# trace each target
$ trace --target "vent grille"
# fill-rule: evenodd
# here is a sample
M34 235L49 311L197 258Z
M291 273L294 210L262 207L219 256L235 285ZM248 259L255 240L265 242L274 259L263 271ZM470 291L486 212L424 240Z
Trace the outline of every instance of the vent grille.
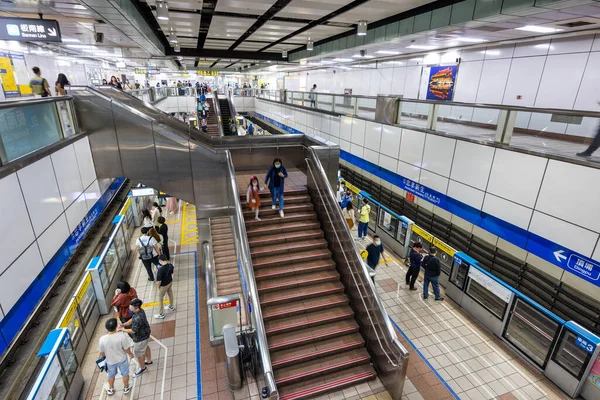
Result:
M574 21L572 22L555 24L558 26L560 26L570 28L582 27L583 26L595 25L594 23L583 21Z

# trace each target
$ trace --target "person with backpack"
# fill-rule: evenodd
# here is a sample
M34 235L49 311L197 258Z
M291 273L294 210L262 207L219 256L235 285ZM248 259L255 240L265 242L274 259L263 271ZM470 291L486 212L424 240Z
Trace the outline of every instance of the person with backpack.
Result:
M371 208L369 204L368 198L363 198L363 204L361 208L359 213L358 236L358 240L363 240L367 237L368 233L368 226L370 215Z
M139 256L148 274L148 281L154 281L154 276L152 268L152 264L159 266L158 257L160 251L157 240L150 236L150 229L144 226L141 230L142 236L140 236L136 242L138 248Z
M31 69L35 75L30 81L30 87L33 93L37 96L44 97L48 97L52 95L51 93L49 84L47 80L41 76L41 71L39 67L35 66Z
M167 258L164 254L159 256L160 267L158 269L156 278L157 292L157 299L159 310L158 314L154 314L154 318L161 319L165 318L164 312L165 308L171 311L175 311L175 299L173 295L172 287L174 267L171 263L169 263ZM164 304L165 293L169 298L169 305L165 307Z
M254 127L252 123L251 122L248 126L247 131L248 135L254 135Z
M341 201L341 205L342 209L345 209L348 204L348 203L352 203L352 194L350 190L348 190L342 194Z
M428 290L429 284L431 282L436 301L444 301L444 298L440 296L439 282L439 278L441 271L440 260L436 256L437 250L435 247L431 247L428 255L425 256L422 264L425 270L424 274L423 295L423 299L428 299Z

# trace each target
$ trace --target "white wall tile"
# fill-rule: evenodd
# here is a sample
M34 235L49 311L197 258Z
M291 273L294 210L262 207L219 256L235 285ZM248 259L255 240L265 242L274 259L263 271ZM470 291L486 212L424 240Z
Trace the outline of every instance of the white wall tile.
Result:
M546 62L535 104L535 107L540 107L572 109L574 105L575 100L582 78L584 70L588 57L588 53L578 53L574 54L554 55L548 56ZM560 82L559 86L556 82Z
M352 129L352 118L344 116L341 117L340 132L340 139L345 140L349 142L351 142Z
M384 68L380 70L381 74L381 79L380 81L378 93L388 95L392 92L392 88L394 69L392 68Z
M546 56L548 53L550 45L550 41L546 40L547 41L533 42L522 43L516 45L513 57L517 58L519 57L542 56Z
M590 257L598 239L598 233L593 232L537 211L534 211L532 220L530 226L529 231L584 255Z
M439 192L445 194L447 193L449 179L440 175L428 171L422 168L420 175L419 183Z
M574 108L578 109L596 111L600 111L600 105L598 104L599 98L598 92L600 87L600 74L597 72L600 71L600 52L594 52L590 54L579 90L577 94L576 100Z
M512 59L486 60L483 66L482 72L477 95L476 102L480 103L497 104L502 103L504 92L506 85Z
M383 124L381 135L381 141L380 152L388 156L396 158L398 157L402 133L402 129L398 127Z
M592 51L600 51L600 35L598 34L596 34L595 37L592 47Z
M352 118L352 138L351 142L360 146L364 146L366 121L362 119Z
M2 255L2 261L0 261L0 274L35 240L35 236L28 214L16 174L14 173L0 179L0 210L2 210L3 222L1 230L0 251Z
M340 128L341 124L340 117L331 117L330 120L329 130L329 134L335 137L339 138L340 136Z
M485 56L485 50L479 49L475 49L471 50L462 50L461 53L461 61L463 62L480 61L484 60Z
M536 205L536 209L547 214L566 220L596 232L600 232L600 208L598 202L600 198L600 186L589 183L600 182L600 170L574 164L552 160L550 160L544 176L542 185Z
M418 95L420 86L422 66L411 66L406 68L406 75L404 91L404 98L414 99L418 98Z
M508 59L513 56L514 52L515 44L511 44L507 45L492 47L490 47L485 50L485 60Z
M426 137L423 156L422 168L446 177L449 177L453 158L456 139L440 136L428 134Z
M74 143L74 148L76 155L83 186L84 189L88 187L96 178L96 174L91 151L88 138L84 137Z
M364 149L363 147L354 143L351 143L351 150L350 148L351 153L357 156L362 158L364 157L363 153Z
M462 62L459 67L456 82L456 86L454 96L454 101L470 103L475 102L481 76L483 65L483 61L474 61L470 62Z
M368 121L366 122L365 137L365 147L375 151L379 151L382 133L381 134L382 128L382 124Z
M399 67L394 67L394 69L390 94L401 95L404 93L406 74L406 67L403 66Z
M397 164L398 160L397 159L381 154L383 155L380 155L379 163L380 167L382 167L392 172L395 172L397 168Z
M54 255L70 234L69 226L67 224L66 214L62 213L37 240L43 263L47 265Z
M528 229L529 224L533 210L518 204L493 195L488 193L486 195L484 200L483 211L487 213L524 229Z
M485 190L487 185L495 150L494 147L461 141L457 141L451 174L452 179L474 187L480 190Z
M69 232L73 232L78 225L86 215L89 209L86 202L84 193L77 199L72 203L70 207L65 210L67 221L69 228Z
M422 157L425 139L426 134L406 129L402 129L402 138L399 155L399 159L407 163L420 167L422 161Z
M10 310L23 293L30 285L42 269L43 265L37 244L33 243L0 277L0 303L5 311Z
M73 145L70 145L52 154L51 157L64 208L67 208L83 191L80 173L77 167L77 159Z
M17 173L34 231L37 237L64 211L58 187L50 158L46 157L18 171Z
M455 199L473 207L479 210L482 206L484 197L484 192L479 190L455 181L451 180L450 179L448 187L447 195Z
M530 107L534 105L546 58L544 55L539 57L530 57L513 59L510 70L504 96L503 104L508 105L514 105ZM523 96L519 101L516 96Z
M378 152L365 148L364 151L364 159L376 165L379 165L379 158L380 156Z
M101 197L102 193L99 186L98 181L94 181L86 190L84 194L85 194L85 197L88 209L92 208L92 207L98 200Z
M488 192L515 202L530 208L534 207L546 165L547 159L543 158L501 149L497 148L487 189Z
M415 182L419 182L420 168L402 161L398 161L398 165L397 168L396 173Z
M371 96L375 96L380 93L379 90L381 78L381 72L379 69L375 69L370 71L369 88L368 94Z
M577 36L573 37L552 39L551 44L549 50L549 54L565 54L574 53L589 52L591 49L593 41L593 35L585 37Z

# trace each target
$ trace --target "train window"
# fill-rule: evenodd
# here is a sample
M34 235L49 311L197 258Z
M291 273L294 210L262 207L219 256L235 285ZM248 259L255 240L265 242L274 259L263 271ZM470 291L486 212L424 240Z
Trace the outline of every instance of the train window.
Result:
M551 346L559 328L559 324L538 310L519 298L516 302L511 314L504 333L504 337L512 344L531 359L535 363L541 368L545 368L546 359L551 349Z
M577 335L564 328L558 344L555 350L552 359L564 369L578 380L581 380L585 371L586 366L588 365L591 354L576 344L577 339Z
M468 284L467 293L469 296L499 319L502 320L506 310L507 305L504 301L473 279L470 279Z
M469 264L465 262L458 264L455 263L450 277L450 281L455 285L462 291L464 287L465 282L468 271Z

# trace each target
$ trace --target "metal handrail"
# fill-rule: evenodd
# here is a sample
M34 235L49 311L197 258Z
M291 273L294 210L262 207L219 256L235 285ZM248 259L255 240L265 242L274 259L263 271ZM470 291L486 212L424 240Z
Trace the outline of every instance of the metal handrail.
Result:
M362 290L356 279L354 271L351 271L352 278L357 289L361 295L360 297L374 332L379 343L382 348L384 347L381 341L380 335L377 331L377 326L373 321L370 309L364 301L365 295ZM308 149L313 159L305 158L310 173L316 183L318 182L310 165L311 160L316 165L319 170L322 179L327 182L325 173L317 155L312 147ZM394 338L393 342L406 357L408 353L398 340L388 319L384 317L389 335ZM367 278L369 275L364 263L360 262L363 268L363 273L359 275L362 284L369 285L373 292L376 293L376 289L372 280ZM331 200L335 198L330 184L320 184L322 190L324 188L328 193ZM330 205L330 209L336 210L342 218L340 208L332 208L330 204L326 202L320 190L318 190L319 195L324 206ZM387 315L380 301L378 296L373 296L382 315ZM391 364L395 367L399 365L391 359L387 351L385 354ZM332 230L340 246L342 246L342 242L339 237L337 231ZM352 240L351 244L355 254L358 256L359 253L355 243ZM326 211L330 223L334 226L331 216L330 211ZM383 334L387 347L391 348L392 344L388 342L387 337ZM345 252L343 252L346 262L351 265ZM351 235L349 228L346 226L347 234Z
M278 394L271 363L263 319L257 289L246 231L244 221L235 172L230 152L226 151L228 173L232 190L234 214L233 218L234 222L234 231L239 239L239 255L241 259L242 267L243 271L246 275L247 291L246 295L251 306L255 330L265 382L271 397L277 398Z
M34 104L52 103L56 102L73 100L73 97L69 95L65 95L63 96L56 96L48 97L40 98L42 97L36 98L31 97L24 99L0 101L0 109L13 107L28 106Z

